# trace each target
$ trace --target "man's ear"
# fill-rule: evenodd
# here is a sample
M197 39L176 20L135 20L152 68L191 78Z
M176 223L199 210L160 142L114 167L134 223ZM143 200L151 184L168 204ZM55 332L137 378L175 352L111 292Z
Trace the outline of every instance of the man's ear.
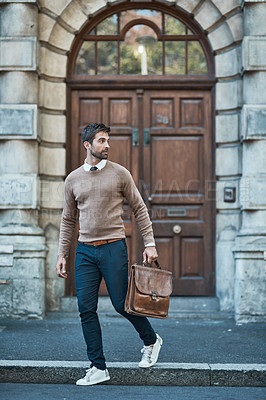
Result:
M90 146L91 146L89 142L87 141L86 140L83 144L83 145L86 150L90 150Z

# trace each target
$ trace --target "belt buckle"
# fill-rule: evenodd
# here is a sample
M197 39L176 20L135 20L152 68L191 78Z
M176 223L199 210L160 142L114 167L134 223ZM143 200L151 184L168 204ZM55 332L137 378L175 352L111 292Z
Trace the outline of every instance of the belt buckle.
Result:
M98 240L100 241L96 241L92 244L95 246L103 245L109 242L106 240Z

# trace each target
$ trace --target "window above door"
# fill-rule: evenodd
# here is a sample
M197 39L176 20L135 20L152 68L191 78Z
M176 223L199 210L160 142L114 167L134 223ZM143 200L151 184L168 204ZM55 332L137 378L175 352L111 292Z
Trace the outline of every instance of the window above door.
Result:
M206 55L202 46L200 34L177 18L165 12L153 9L143 9L130 9L115 13L90 28L83 34L75 62L75 76L131 75L208 75L208 65Z

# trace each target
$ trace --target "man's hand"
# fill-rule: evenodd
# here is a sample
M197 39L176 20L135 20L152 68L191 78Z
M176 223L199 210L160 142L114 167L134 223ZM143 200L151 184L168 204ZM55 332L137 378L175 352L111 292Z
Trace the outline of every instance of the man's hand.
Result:
M143 263L149 262L148 263L150 264L158 258L158 255L155 246L150 246L146 247L143 253Z
M65 255L59 255L58 258L56 268L56 272L58 276L58 277L66 279L68 276L66 270L66 260L64 256Z

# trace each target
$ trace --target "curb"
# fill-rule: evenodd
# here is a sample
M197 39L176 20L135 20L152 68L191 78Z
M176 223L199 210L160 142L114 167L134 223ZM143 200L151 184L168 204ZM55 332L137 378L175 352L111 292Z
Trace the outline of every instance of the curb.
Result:
M154 367L147 369L142 369L138 367L138 363L115 362L111 362L107 364L111 380L105 384L128 386L132 385L147 386L205 386L262 387L266 386L266 364L218 364L196 363L157 363ZM88 362L56 361L9 360L0 360L0 382L52 384L74 384L76 380L83 376L86 368L88 368Z

